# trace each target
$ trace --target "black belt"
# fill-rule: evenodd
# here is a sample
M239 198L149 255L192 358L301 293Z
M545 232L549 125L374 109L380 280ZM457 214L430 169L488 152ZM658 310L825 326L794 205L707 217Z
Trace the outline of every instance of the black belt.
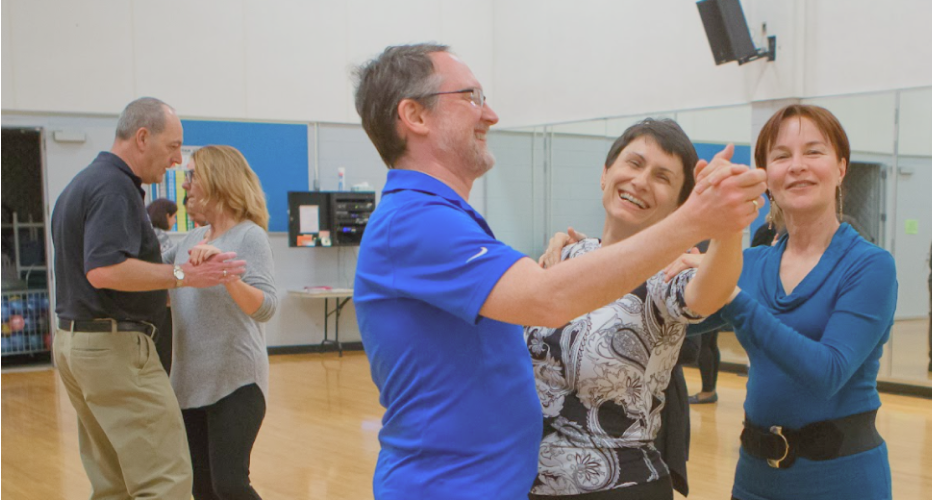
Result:
M116 331L121 332L141 332L155 340L157 333L157 328L153 325L148 323L135 321L118 321L110 319L90 320L85 321L81 320L76 321L59 319L59 329L68 331L89 332L113 332L113 323L116 323Z
M875 448L884 442L876 429L875 422L877 410L874 410L837 419L811 423L797 430L773 425L769 429L754 425L746 416L741 437L742 448L753 456L767 460L768 465L775 468L784 469L791 467L798 456L817 461L822 461L855 454Z

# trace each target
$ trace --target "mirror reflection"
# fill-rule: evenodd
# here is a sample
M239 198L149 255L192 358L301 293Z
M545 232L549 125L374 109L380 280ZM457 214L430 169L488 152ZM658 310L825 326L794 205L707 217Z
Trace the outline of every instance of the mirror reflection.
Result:
M851 165L844 183L843 219L869 241L890 251L896 259L899 294L896 322L882 360L879 380L896 383L932 385L932 262L932 213L927 194L932 191L932 87L898 91L800 100L829 109L843 123L852 147ZM610 145L627 127L647 117L670 118L677 121L695 145L700 158L710 159L728 143L735 143L735 163L750 164L755 131L753 112L767 114L767 106L749 105L631 115L490 132L489 143L501 166L485 176L483 209L498 237L531 256L540 256L552 234L571 227L587 234L599 234L605 219L596 183ZM731 332L722 332L718 339L721 362L739 371L748 358ZM750 245L757 230L764 226L768 207L763 207L759 218L746 231L745 244Z

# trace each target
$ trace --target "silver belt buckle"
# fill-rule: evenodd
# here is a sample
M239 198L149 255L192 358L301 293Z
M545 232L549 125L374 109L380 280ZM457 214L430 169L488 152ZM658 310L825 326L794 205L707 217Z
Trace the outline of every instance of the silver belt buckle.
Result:
M789 455L790 447L788 441L782 432L782 426L777 426L775 425L770 427L770 432L778 436L782 439L784 446L784 452L782 457L778 459L767 459L768 465L773 468L780 468L781 462L785 460Z

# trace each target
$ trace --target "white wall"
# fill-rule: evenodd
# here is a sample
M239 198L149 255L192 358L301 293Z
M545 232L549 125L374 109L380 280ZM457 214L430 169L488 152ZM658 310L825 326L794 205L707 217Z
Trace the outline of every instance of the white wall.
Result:
M131 99L145 95L157 96L176 107L182 117L300 121L359 122L352 101L351 67L374 56L388 45L434 40L450 44L492 92L492 0L480 0L467 5L449 0L338 1L270 0L96 0L88 3L65 0L3 0L2 110L117 114Z
M805 104L813 104L827 108L836 116L843 125L848 136L852 151L892 155L896 137L896 92L883 92L862 95L806 99L801 102Z
M578 0L479 0L466 6L453 0L162 0L96 0L88 3L65 0L7 0L3 1L2 108L6 110L116 114L131 98L152 94L174 105L183 117L356 123L349 69L392 44L434 40L450 44L472 66L506 127L746 103L763 100L820 96L929 85L932 78L932 30L927 29L932 9L929 0L742 0L755 44L765 46L763 22L778 41L777 61L715 66L694 0Z
M927 156L932 158L932 88L906 90L900 93L900 112L898 153L902 155Z
M716 143L723 144L731 142L741 145L753 145L754 139L752 132L752 109L750 105L677 112L674 118L694 143Z
M883 2L864 0L742 0L742 5L756 45L764 48L766 40L761 28L766 22L768 35L776 35L778 44L776 62L755 61L739 67L736 63L715 66L694 0L580 0L572 3L558 0L515 0L494 3L496 55L494 69L495 94L489 97L506 126L522 126L612 116L747 103L755 101L872 91L932 84L932 32L927 25L932 16L932 3L927 0L894 0Z
M802 55L804 80L801 97L842 94L932 85L932 30L928 27L932 16L932 3L927 0L891 0L879 2L874 0L805 0L805 51Z
M102 0L94 3L79 2L17 1L4 3L3 16L5 43L10 45L9 52L4 53L3 109L105 112L117 112L133 97L134 71L134 45L132 41L132 4L121 0ZM174 73L178 68L162 67L163 73ZM135 61L148 68L149 62L143 59Z
M15 100L13 96L13 60L11 47L12 45L12 37L10 34L10 4L9 0L0 0L0 39L0 109L6 109L13 106Z
M766 19L769 33L778 36L778 56L774 63L756 62L739 67L734 63L716 67L694 0L602 1L517 0L495 4L495 28L496 56L494 72L496 94L493 101L504 123L515 126L600 117L746 103L755 100L792 96L797 88L797 63L793 56L799 27L795 20L793 7L802 0L779 2L744 1L749 25L755 26L754 37L763 40L758 33L761 21Z

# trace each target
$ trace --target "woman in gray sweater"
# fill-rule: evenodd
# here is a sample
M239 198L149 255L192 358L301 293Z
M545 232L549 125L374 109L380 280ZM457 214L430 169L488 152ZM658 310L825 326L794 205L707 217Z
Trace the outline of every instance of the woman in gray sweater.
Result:
M194 229L171 251L163 255L164 260L177 266L189 261L196 266L220 250L236 252L238 258L246 261L246 271L242 278L223 285L204 289L181 287L171 290L174 327L174 357L171 381L184 417L194 473L194 499L260 499L248 480L250 454L265 414L269 367L264 324L275 314L278 303L273 277L273 259L266 231L269 217L263 192L258 178L239 151L229 146L207 146L196 151L192 156L185 185L190 200L206 218L210 226Z

